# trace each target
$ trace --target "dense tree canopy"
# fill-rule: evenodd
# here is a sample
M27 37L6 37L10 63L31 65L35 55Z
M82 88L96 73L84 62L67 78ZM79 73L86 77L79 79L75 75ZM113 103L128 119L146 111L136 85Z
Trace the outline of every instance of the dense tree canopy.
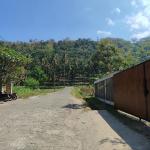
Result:
M145 60L149 58L150 54L150 38L143 39L135 43L121 39L113 38L108 38L98 41L93 41L89 39L85 39L71 40L67 39L57 42L53 40L43 41L30 40L29 42L8 42L0 41L0 76L4 83L7 79L11 80L12 79L16 81L17 84L23 84L25 78L32 78L38 81L41 85L46 84L50 84L56 82L62 83L66 81L68 82L80 80L84 81L91 78L100 77L117 71L122 70Z
M30 59L28 58L27 58L20 53L16 52L16 51L9 48L4 47L0 47L0 90L2 85L2 81L5 82L3 81L7 82L11 80L18 79L19 76L23 74L24 70L25 70L24 67L27 63L30 63Z

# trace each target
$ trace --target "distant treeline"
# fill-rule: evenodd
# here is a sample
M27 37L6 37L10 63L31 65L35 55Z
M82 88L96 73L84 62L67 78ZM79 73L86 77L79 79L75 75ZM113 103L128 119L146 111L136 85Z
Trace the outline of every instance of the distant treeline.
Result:
M89 81L88 79L98 78L103 76L117 71L122 70L149 58L150 54L150 38L146 38L141 40L137 42L132 42L121 39L113 38L107 38L99 41L93 41L89 39L83 39L73 40L67 39L60 41L49 40L45 41L41 41L31 40L28 42L12 42L0 41L0 83L5 82L12 80L19 85L23 85L30 82L35 82L41 85L63 82L84 81Z

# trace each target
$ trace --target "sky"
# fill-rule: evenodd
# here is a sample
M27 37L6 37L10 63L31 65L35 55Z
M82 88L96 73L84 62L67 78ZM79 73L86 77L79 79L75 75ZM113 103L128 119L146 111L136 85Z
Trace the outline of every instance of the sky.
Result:
M0 40L15 41L29 41L30 39L45 40L53 39L56 40L61 40L67 38L73 39L84 38L89 38L95 40L107 37L123 38L127 40L136 39L140 39L145 37L150 36L150 0L0 0Z

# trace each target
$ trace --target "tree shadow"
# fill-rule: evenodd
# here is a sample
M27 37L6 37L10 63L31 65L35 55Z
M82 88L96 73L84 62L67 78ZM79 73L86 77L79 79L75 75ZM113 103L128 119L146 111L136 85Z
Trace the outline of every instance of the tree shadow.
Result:
M121 145L126 145L126 143L120 139L118 138L114 138L113 140L109 138L106 138L99 141L100 146L101 145L109 142L110 143L112 143L114 145L123 144Z
M62 107L63 108L76 109L82 109L87 107L86 104L69 104Z
M125 124L116 116L112 115L113 114L109 112L111 111L103 111L99 110L98 112L99 114L107 123L123 140L123 141L116 139L110 140L112 139L104 139L104 141L101 141L101 143L106 142L110 142L114 145L121 144L125 145L123 144L127 143L132 149L137 150L149 150L150 146L150 142L146 143L146 142L143 137L147 138L148 140L146 141L149 141L150 140L148 134L149 130L146 130L143 128L141 128L141 123L134 123L134 129L133 128L133 123L131 119L130 122L129 122ZM138 132L134 132L137 131L135 128L139 128L140 129ZM141 134L146 135L141 138ZM140 130L141 130L143 133L140 132ZM125 143L123 142L124 140L125 142ZM148 127L146 128L148 129ZM145 132L143 131L145 130Z

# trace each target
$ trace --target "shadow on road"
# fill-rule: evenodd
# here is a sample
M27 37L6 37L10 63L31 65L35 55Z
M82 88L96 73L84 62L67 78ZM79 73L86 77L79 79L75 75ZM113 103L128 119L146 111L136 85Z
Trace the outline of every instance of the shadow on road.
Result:
M124 141L128 144L132 149L137 150L143 150L143 147L146 143L146 142L147 141L141 141L140 135L141 135L147 139L148 139L149 143L147 143L149 145L150 146L150 127L143 122L129 116L121 113L114 109L113 106L108 105L100 101L93 97L83 99L86 101L88 107L89 107L94 110L97 110L99 115L103 118L112 129L124 140L123 142L118 139L113 139L113 140L108 138L100 141L100 144L102 144L106 142L111 142L113 145L118 143L125 145ZM146 145L144 148L144 150L149 150L149 147L147 147ZM143 145L142 144L143 142ZM139 148L140 147L142 148Z
M118 138L114 138L113 140L109 138L104 138L106 139L102 139L99 143L100 145L110 142L108 143L113 143L111 144L115 145L119 144L126 145L126 143L120 139Z
M76 109L80 109L88 107L85 105L87 104L69 104L62 107L63 108Z
M144 147L144 150L149 150L149 147L146 146L146 141L140 141L144 138L140 138L140 136L141 133L139 132L140 134L138 134L138 132L133 132L135 131L131 130L132 128L133 130L133 124L132 119L129 126L129 122L127 126L124 125L126 124L121 124L124 122L121 122L110 113L107 111L98 111L98 112L102 118L106 121L111 128L124 140L132 149L137 150L143 150ZM141 127L142 126L137 123L135 124L134 122L135 128L139 128L141 130L138 130L144 133L142 134L146 136L149 141L149 143L147 143L150 147L150 139L149 135L150 133L148 127L146 129L145 127L145 132L143 127L142 129ZM117 139L112 140L108 139L103 139L101 142L101 143L106 142L111 142L112 144L116 144L121 142L123 145L122 141L118 141ZM147 136L146 134L147 132ZM145 148L144 146L145 144ZM140 147L142 148L139 148Z
M68 104L62 107L62 108L75 109L83 109L87 107L89 107L93 110L96 110L98 113L106 122L123 140L116 138L113 139L109 137L101 140L99 142L100 146L101 145L108 142L113 144L114 145L121 144L125 146L126 144L127 143L132 149L137 150L149 150L150 144L150 127L145 124L145 123L140 121L136 119L131 117L131 118L127 115L120 113L117 111L111 106L101 102L93 97L89 97L91 98L85 98L85 103L81 104Z
M114 145L120 144L124 145L128 144L132 149L137 150L145 150L149 150L150 144L150 131L150 127L145 124L145 123L140 121L137 119L131 117L131 118L127 115L121 113L114 109L113 107L102 102L101 102L93 97L87 97L89 98L84 98L85 102L84 104L70 104L66 105L63 107L61 108L76 109L85 109L83 108L90 107L92 110L96 110L98 113L106 122L123 140L118 139L116 138L112 139L108 137L109 138L102 139L99 144L101 145L108 142L113 144ZM148 141L149 141L147 144L146 141ZM144 139L145 141L141 141Z
M7 99L4 100L0 99L0 104L3 104L9 101L12 101L10 100L5 100Z
M150 139L150 123L146 124L145 121L138 121L140 120L136 117L131 116L124 113L120 113L120 112L114 109L114 107L104 103L100 101L93 97L88 97L90 98L85 98L86 103L87 101L87 106L94 110L97 110L101 116L105 119L106 119L107 122L111 124L112 123L104 114L103 116L103 111L101 110L106 110L110 115L118 121L125 125L126 126L136 131L145 135Z

